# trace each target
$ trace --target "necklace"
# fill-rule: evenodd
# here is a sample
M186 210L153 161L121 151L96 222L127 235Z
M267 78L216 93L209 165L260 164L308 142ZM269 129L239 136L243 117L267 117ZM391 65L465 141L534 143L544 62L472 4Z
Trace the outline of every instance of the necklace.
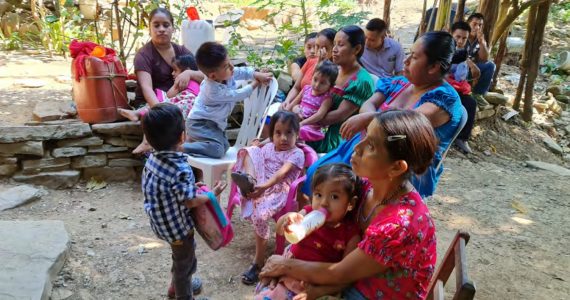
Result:
M360 206L358 215L362 223L367 223L370 219L375 210L381 205L387 204L391 199L392 201L394 197L402 191L405 186L405 184L401 184L399 188L395 190L392 194L381 201L374 205L366 217L363 216L363 209L364 203Z

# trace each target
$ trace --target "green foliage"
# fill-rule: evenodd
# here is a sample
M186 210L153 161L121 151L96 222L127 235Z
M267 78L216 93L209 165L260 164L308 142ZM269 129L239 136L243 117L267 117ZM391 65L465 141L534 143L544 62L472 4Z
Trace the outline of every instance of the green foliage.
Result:
M5 36L2 32L0 29L0 49L5 50L18 50L23 48L24 44L18 32L12 32L9 36Z
M551 9L551 15L553 19L557 22L562 22L566 23L570 22L570 2L568 1L561 1L564 3L556 4L552 5L550 11Z

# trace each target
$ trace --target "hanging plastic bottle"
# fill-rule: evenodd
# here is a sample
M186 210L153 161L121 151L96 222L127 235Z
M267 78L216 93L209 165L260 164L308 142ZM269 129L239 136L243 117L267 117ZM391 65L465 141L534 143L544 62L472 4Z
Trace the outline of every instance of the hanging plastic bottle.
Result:
M324 225L327 215L327 210L323 208L319 208L321 209L314 210L305 216L300 223L291 224L287 226L284 233L286 240L293 244L295 244L299 242L314 231L318 229Z

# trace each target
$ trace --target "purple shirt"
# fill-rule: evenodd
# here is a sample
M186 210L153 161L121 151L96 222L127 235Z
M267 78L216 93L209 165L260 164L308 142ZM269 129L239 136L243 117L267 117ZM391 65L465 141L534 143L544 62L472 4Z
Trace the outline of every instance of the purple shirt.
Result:
M404 53L400 44L396 41L386 36L382 49L378 50L365 47L361 60L362 64L367 71L381 78L386 78L395 76L396 73L403 71Z

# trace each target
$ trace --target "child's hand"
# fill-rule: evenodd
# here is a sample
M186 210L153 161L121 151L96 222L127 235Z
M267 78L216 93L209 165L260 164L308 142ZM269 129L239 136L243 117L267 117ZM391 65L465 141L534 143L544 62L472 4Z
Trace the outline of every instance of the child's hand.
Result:
M272 78L273 78L273 74L272 73L264 72L255 72L254 74L254 78L258 81L265 85L269 84Z
M288 226L292 224L296 224L301 222L304 218L304 216L296 212L291 212L284 215L280 218L279 219L276 224L276 230L277 234L282 235L287 231L288 233Z
M212 189L212 190L216 196L217 197L224 191L227 186L227 183L224 181L217 181Z

